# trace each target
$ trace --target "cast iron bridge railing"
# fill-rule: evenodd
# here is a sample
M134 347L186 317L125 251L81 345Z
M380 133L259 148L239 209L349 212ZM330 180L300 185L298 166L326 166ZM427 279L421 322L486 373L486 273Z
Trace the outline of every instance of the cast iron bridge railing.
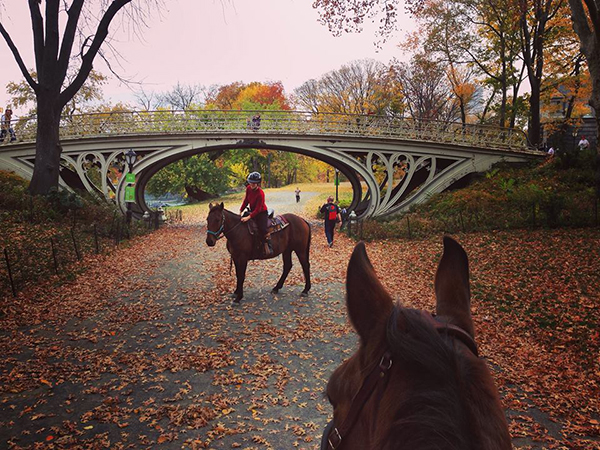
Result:
M160 110L156 111L132 111L97 113L67 116L61 118L60 129L61 140L95 137L134 135L197 134L218 134L223 135L255 132L261 134L323 136L363 136L412 141L430 142L488 149L530 152L526 136L521 130L481 125L367 115L286 111L188 110L184 111ZM36 117L17 119L14 126L19 142L34 142L36 134ZM260 114L260 121L252 120L256 114Z

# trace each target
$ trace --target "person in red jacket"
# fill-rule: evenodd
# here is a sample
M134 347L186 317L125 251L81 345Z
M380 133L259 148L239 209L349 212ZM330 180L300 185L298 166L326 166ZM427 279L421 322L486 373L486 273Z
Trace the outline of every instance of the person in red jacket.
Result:
M248 205L250 208L251 214L241 218L242 223L254 219L258 228L261 242L268 244L268 251L266 248L264 253L268 254L272 252L270 242L266 237L268 225L268 215L264 191L260 188L261 178L260 172L251 172L247 179L248 184L245 197L240 208L241 213Z

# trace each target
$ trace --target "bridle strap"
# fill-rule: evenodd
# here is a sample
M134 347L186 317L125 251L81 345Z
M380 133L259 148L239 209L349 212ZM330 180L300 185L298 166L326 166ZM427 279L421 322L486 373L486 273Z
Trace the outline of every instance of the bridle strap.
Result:
M350 431L354 426L359 417L363 407L370 397L380 381L385 381L387 385L387 378L385 378L392 366L391 352L385 351L381 358L379 363L370 373L364 381L360 389L352 400L349 412L340 427L333 427L332 431L329 433L327 449L336 450L340 445L343 439L343 436L347 436Z
M215 232L211 230L207 229L207 234L211 234L215 236L216 240L220 239L225 235L224 231L225 221L225 215L224 211L221 211L222 217L221 225L219 229ZM221 233L223 233L222 237Z
M477 346L472 336L461 328L455 325L438 320L434 315L422 310L421 314L424 319L434 326L435 329L440 333L445 333L455 338L464 344L477 357L479 357Z
M222 238L227 236L228 232L229 233L239 226L244 222L240 222L235 225L229 230L225 231L225 210L223 210L222 213L222 220L221 227L215 232L207 229L207 233L215 236L217 241Z

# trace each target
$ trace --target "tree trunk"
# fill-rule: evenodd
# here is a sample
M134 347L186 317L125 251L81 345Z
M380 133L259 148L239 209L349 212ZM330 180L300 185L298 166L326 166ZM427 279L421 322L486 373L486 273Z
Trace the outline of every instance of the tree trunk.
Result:
M593 108L596 121L596 193L597 199L600 199L600 58L595 58L594 61L587 60L589 65L593 83L592 92L589 104Z
M185 185L185 189L188 197L192 198L198 201L203 201L215 198L218 196L209 193L196 186Z
M530 106L530 125L528 131L528 137L531 145L539 148L541 132L540 111L540 87L536 78L532 79L530 78L531 91Z
M57 96L46 93L39 93L37 99L37 117L36 154L33 175L29 187L29 192L34 195L44 195L48 193L52 187L58 188L61 149L59 133L60 125L61 108L57 106L59 104Z
M600 45L600 13L597 8L593 8L593 12L588 6L588 12L590 16L590 23L588 22L587 15L581 0L569 0L572 12L571 18L573 23L573 27L579 38L582 51L586 57L592 83L592 91L589 103L594 110L596 121L596 197L600 198L600 106L600 55L599 51Z

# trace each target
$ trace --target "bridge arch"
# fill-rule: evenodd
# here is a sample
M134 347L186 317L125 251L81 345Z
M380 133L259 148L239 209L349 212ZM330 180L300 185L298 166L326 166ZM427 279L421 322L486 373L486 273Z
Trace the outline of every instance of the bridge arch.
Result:
M355 159L330 149L315 148L310 144L271 142L259 139L235 139L228 142L211 142L196 141L184 143L147 156L137 163L134 169L137 181L136 198L136 204L140 206L135 212L140 213L149 209L144 198L144 191L151 178L161 169L179 160L198 154L221 150L240 149L263 149L276 150L296 153L311 157L327 163L337 169L350 181L354 194L350 209L357 210L362 214L372 215L379 198L378 184L366 168ZM123 201L125 183L123 179L116 188L116 197L121 199L120 203L124 208ZM367 186L367 193L363 196L362 180ZM376 195L371 195L372 191Z
M247 119L256 111L186 111L131 112L83 115L65 119L61 129L62 159L64 165L60 180L61 186L83 188L115 199L124 211L124 179L113 185L109 172L130 148L143 157L133 168L138 177L137 200L138 214L147 209L142 193L153 174L168 164L184 157L219 149L246 148L262 148L300 153L323 161L339 169L351 182L354 192L352 207L361 216L382 216L396 213L425 200L432 194L440 192L467 174L486 170L497 161L520 162L545 156L540 152L529 149L524 134L515 130L456 123L338 114L315 114L293 111L259 111L262 116L260 128L251 126ZM0 146L0 168L15 171L26 178L31 176L35 159L35 118L24 121L18 133L23 142ZM95 182L89 174L99 173L100 179Z

